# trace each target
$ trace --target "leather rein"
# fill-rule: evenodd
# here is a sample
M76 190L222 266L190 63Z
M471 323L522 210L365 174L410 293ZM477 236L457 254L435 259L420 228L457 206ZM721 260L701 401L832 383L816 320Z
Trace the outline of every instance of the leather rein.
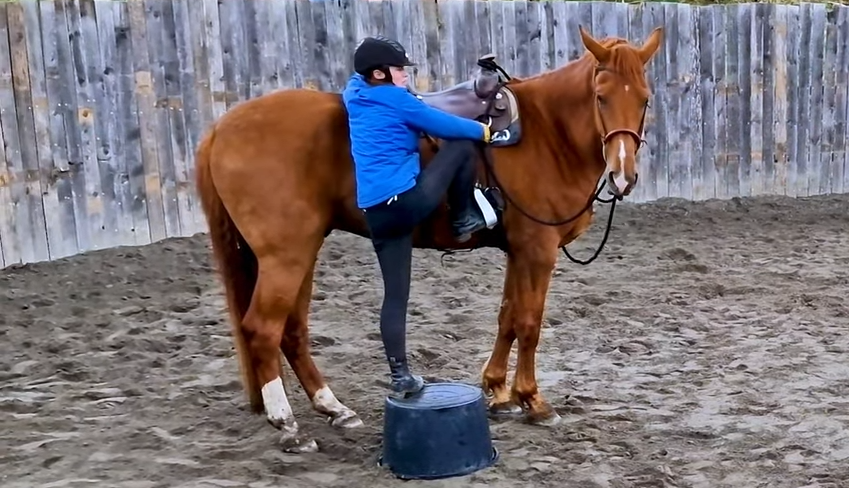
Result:
M486 172L494 181L496 190L500 194L521 213L530 219L540 224L548 226L559 226L573 221L581 216L597 201L603 203L611 203L608 219L603 237L599 246L590 258L582 260L573 257L567 250L565 245L559 246L569 260L577 264L586 265L591 263L599 256L607 241L610 233L616 202L623 200L622 196L614 195L609 199L600 198L600 194L609 179L613 178L612 171L602 182L594 193L589 197L587 202L581 210L569 218L553 221L548 221L537 218L525 210L512 199L500 183L495 173L490 152L492 148L485 144L481 144L480 146ZM595 116L604 133L601 139L603 149L613 136L624 133L633 137L637 142L637 151L646 143L645 139L639 134L643 132L647 109L647 105L644 109L640 124L639 133L627 128L620 128L607 131L601 113L600 101L594 89L594 96L596 107ZM491 119L491 113L495 96L507 82L512 79L501 66L490 59L485 60L479 60L477 64L483 69L496 70L504 76L505 80L499 80L496 88L485 98L487 105L483 117ZM607 69L602 66L596 66L593 75L593 83L598 72Z

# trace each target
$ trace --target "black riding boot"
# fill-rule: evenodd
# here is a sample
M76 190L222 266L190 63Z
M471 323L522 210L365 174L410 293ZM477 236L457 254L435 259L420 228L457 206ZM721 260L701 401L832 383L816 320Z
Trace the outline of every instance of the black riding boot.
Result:
M477 207L476 203L472 197L463 211L454 217L453 222L453 232L458 242L464 242L468 241L473 233L486 227L486 222Z
M424 381L422 377L417 375L411 374L406 359L397 359L391 356L389 359L391 383L391 390L395 393L402 397L417 393L424 387Z

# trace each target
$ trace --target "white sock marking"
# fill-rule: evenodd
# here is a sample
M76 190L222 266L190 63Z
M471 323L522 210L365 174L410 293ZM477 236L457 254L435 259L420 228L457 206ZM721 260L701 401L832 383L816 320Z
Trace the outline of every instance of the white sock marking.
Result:
M297 425L294 421L293 411L287 397L281 378L277 377L263 386L261 392L267 416L273 425L280 428L286 424L291 422L292 426L297 430Z
M336 398L334 394L328 386L325 386L317 391L313 399L313 404L317 410L328 412L332 414L337 414L348 409Z

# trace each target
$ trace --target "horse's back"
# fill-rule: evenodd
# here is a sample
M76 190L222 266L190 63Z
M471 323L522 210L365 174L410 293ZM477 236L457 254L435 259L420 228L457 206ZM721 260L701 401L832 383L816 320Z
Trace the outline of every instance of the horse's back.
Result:
M272 92L243 102L229 109L216 123L216 140L225 139L238 147L241 152L249 146L261 151L283 150L289 153L306 154L321 148L320 142L325 142L329 139L337 143L341 141L347 142L348 132L345 112L340 94L304 89L291 89Z
M279 213L287 213L296 202L329 211L338 201L349 199L353 186L353 171L351 163L346 112L340 94L303 89L293 89L273 92L241 103L233 107L215 122L210 164L213 178L224 200L255 208L257 212L264 210Z

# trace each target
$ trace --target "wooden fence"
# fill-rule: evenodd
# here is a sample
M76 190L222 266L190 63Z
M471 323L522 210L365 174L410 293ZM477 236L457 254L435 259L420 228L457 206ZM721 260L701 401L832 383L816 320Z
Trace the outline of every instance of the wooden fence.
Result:
M0 2L0 122L4 144L0 146L0 252L2 265L59 258L93 249L139 244L206 231L193 191L193 151L206 125L234 104L277 88L304 86L329 90L341 89L351 69L352 50L359 37L381 32L402 40L420 66L414 80L419 90L439 89L468 77L479 54L493 51L509 72L521 76L560 66L583 53L576 25L587 25L595 36L615 35L641 42L656 25L665 25L664 45L648 69L655 94L647 123L648 147L641 153L642 177L634 201L646 201L666 196L700 199L767 194L806 195L849 191L846 150L849 8L812 4L793 5L747 4L701 7L671 3L646 3L405 0L217 0L41 1Z

